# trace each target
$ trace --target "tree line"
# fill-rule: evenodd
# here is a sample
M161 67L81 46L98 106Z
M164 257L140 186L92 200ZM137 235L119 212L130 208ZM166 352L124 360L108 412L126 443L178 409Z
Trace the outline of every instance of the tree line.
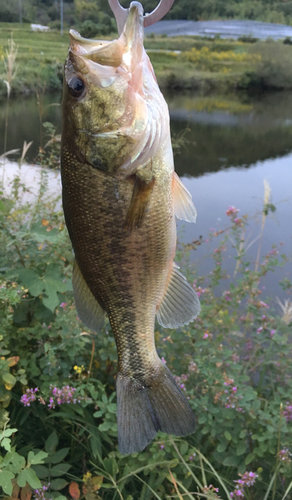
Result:
M285 0L180 0L176 0L173 6L165 19L199 20L222 19L245 19L279 23L292 24L292 1ZM37 23L48 25L53 28L60 29L60 0L8 0L0 0L0 22L20 22ZM83 23L87 22L88 26L98 25L99 30L105 34L115 29L115 24L107 0L63 0L64 25L80 27ZM159 0L143 0L144 12L149 12L154 9ZM129 6L130 0L121 0L121 4L125 7Z

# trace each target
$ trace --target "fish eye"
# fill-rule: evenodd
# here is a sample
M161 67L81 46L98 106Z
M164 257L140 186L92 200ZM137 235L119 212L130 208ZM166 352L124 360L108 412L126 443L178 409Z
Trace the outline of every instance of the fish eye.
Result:
M77 98L81 96L85 88L85 84L83 80L79 77L77 76L73 76L68 83L68 88L70 93L73 97Z

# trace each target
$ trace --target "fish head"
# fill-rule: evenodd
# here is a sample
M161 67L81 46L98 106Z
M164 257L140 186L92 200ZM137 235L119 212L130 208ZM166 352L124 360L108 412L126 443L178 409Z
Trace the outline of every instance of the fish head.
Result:
M115 173L119 171L127 175L131 174L154 154L161 135L157 132L168 119L168 110L163 97L158 88L152 66L143 46L144 29L143 8L139 2L132 2L125 25L118 39L111 41L91 40L83 38L74 30L70 30L70 45L65 67L63 98L63 143L75 151L78 157L97 168ZM159 121L159 115L164 112L165 117Z

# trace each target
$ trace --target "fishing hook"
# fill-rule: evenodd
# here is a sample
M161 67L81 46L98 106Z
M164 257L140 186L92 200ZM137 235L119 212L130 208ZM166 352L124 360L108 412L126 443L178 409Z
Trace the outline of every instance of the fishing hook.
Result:
M144 27L150 26L162 19L170 9L175 1L173 0L160 0L160 1L156 8L149 14L144 14ZM111 9L116 19L119 34L121 33L126 21L128 15L129 9L123 8L119 2L119 0L108 0Z

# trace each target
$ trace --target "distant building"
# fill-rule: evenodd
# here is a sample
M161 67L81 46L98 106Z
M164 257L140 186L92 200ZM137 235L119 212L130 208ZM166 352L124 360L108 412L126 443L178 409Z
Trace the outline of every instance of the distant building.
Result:
M31 27L32 31L43 31L41 32L49 31L50 29L50 27L41 25L39 24L31 24Z

